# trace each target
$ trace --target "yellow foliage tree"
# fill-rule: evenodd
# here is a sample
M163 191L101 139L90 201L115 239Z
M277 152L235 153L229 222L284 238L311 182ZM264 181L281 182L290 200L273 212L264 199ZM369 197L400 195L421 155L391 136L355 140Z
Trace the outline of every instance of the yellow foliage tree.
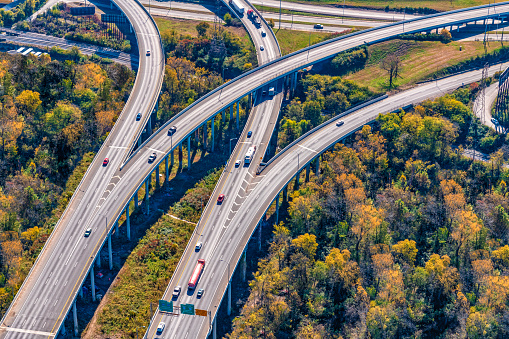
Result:
M416 247L416 241L412 240L405 239L392 246L392 250L404 260L412 267L413 267L415 262L416 256L418 251Z

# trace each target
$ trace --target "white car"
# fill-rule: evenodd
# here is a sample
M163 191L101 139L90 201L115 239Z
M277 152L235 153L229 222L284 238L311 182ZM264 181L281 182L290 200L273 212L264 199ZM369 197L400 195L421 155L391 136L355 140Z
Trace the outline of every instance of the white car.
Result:
M202 242L198 242L195 247L195 251L200 251L200 250L202 246Z
M173 297L176 298L178 297L181 291L181 286L177 286L177 288L176 286L172 294Z
M158 326L156 332L157 330L157 334L161 334L163 331L165 327L165 323L164 322L160 322Z
M260 50L263 51L264 50L264 46L262 45L260 45Z
M238 159L235 163L235 167L239 167L241 163L240 159L239 161Z

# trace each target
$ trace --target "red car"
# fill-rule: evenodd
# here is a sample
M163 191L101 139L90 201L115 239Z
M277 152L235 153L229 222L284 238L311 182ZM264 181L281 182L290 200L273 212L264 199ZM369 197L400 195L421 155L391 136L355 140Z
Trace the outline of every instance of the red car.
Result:
M225 195L223 194L221 194L219 195L217 200L218 204L220 204L224 201Z
M105 158L103 162L103 166L107 166L107 165L109 162L109 158Z

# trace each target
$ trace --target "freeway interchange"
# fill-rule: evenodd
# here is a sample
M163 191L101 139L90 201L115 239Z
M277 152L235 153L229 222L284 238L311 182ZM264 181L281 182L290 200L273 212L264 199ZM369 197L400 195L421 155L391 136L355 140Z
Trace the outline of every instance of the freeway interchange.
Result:
M258 106L250 117L246 128L233 154L235 159L242 155L248 145L260 142L274 129L270 125L281 98L281 94L263 99L260 90L273 83L280 94L284 78L307 66L331 57L339 52L368 43L383 41L404 33L419 32L489 18L497 19L509 12L509 3L503 3L419 18L361 32L329 41L269 62L221 86L185 109L155 133L128 158L129 153L143 129L141 123L133 128L134 116L141 110L145 122L155 104L161 83L153 79L162 79L164 60L157 29L140 4L118 0L117 4L128 17L136 31L140 53L139 73L132 94L120 118L93 162L64 214L0 325L0 338L38 338L55 336L94 260L95 255L107 238L112 226L137 190L166 156L204 123L246 95L252 93ZM206 256L205 270L199 284L207 284L207 292L200 301L211 311L211 319L216 316L216 309L212 307L219 304L243 249L258 222L288 177L292 178L299 169L292 169L281 157L259 177L253 174L256 164L246 168L234 169L232 160L227 166L186 251L169 285L169 290L178 283L184 284L194 266L195 253L188 251L199 239L205 244L199 256ZM162 338L204 337L209 331L209 320L201 317L180 317L174 320L178 326L167 325ZM366 123L366 116L359 113L345 119L344 131ZM231 189L223 205L214 205L214 198L225 188ZM168 125L178 125L178 130L170 145L166 132ZM254 131L251 142L245 136L248 129L258 124L269 127ZM157 313L148 332L150 338L162 314ZM158 153L158 161L151 163L146 161L152 152ZM90 226L93 230L90 238L83 238L83 232ZM106 157L112 159L106 168L98 164ZM314 140L307 148L318 152L319 146ZM183 291L181 298L191 300L193 295ZM331 144L339 137L333 133L329 133ZM144 56L144 50L151 50L150 59ZM257 157L264 153L259 147ZM248 203L248 198L260 204Z

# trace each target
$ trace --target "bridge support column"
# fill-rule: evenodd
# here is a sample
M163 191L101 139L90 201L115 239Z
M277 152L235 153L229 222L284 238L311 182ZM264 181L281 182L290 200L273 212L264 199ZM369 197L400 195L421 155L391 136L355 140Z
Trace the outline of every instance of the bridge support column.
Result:
M215 136L214 137L215 123L215 117L212 117L211 122L211 137L212 141L211 146L211 152L214 152Z
M91 288L92 295L92 299L95 303L96 300L95 289L95 279L94 270L94 266L92 265L90 270Z
M182 148L182 143L180 143L179 146L179 167L182 168L182 159L183 155Z
M136 193L134 195L134 210L136 210L137 209L139 205L138 190L136 190Z
M308 165L306 167L306 177L305 182L309 182L310 172L310 165L312 164L308 163Z
M207 127L208 121L206 121L203 125L203 149L206 150L207 144L207 140L208 134Z
M287 202L288 200L288 185L284 187L283 192L283 202Z
M222 112L222 122L223 124L225 120L225 116L226 110L225 108Z
M116 236L120 236L119 235L118 220L116 223L115 221L115 232Z
M261 247L262 243L261 239L262 237L262 227L263 221L260 221L258 225L258 243L259 251L261 251Z
M300 172L301 171L297 172L295 179L294 191L299 190L300 182Z
M169 181L169 166L168 155L165 159L165 180L164 184L167 185L168 185ZM172 154L173 156L173 153Z
M84 285L80 286L79 293L79 295L82 299L83 297L83 286Z
M237 111L236 118L236 127L238 131L239 129L239 113L240 101L237 101L236 106Z
M252 106L252 97L253 99L252 93L249 93L248 96L248 110L251 110Z
M246 280L246 270L247 266L246 259L246 248L245 248L242 255L241 259L242 271L242 281L245 282ZM247 248L247 245L246 246Z
M150 113L149 118L147 124L146 130L147 130L148 135L151 135L152 134L151 127L151 115Z
M228 286L228 298L227 311L227 315L230 316L231 314L231 281L229 281Z
M100 255L101 249L99 249L96 259L96 264L98 268L101 268L101 260Z
M111 234L112 233L109 233L108 236L108 251L109 265L109 269L111 270L113 269L112 254Z
M140 137L138 139L138 148L141 144L141 138L142 138L140 134Z
M160 188L159 175L160 174L159 171L159 164L156 168L156 189L159 189Z
M318 179L320 176L320 157L319 155L316 159L315 166L316 164L315 173Z
M276 224L278 224L279 210L279 192L278 195L276 197L276 212L275 210L276 216Z
M171 167L173 167L174 163L174 150L172 150L171 153Z
M233 117L233 103L230 107L230 124L232 123Z
M130 224L129 207L129 203L128 203L125 210L126 212L126 228L128 241L132 240L131 239L130 230ZM134 196L137 197L137 196L138 195Z
M187 140L187 145L188 163L188 171L190 170L192 166L191 153L191 136L189 136Z
M66 335L65 320L68 317L65 317L60 329L60 334L62 335Z
M74 300L73 305L73 313L74 331L74 336L78 336L78 326L77 313L76 304L76 300Z
M151 175L146 179L145 184L145 200L146 214L149 215L149 183Z
M215 339L216 339L216 317L213 322L212 334L212 338Z

